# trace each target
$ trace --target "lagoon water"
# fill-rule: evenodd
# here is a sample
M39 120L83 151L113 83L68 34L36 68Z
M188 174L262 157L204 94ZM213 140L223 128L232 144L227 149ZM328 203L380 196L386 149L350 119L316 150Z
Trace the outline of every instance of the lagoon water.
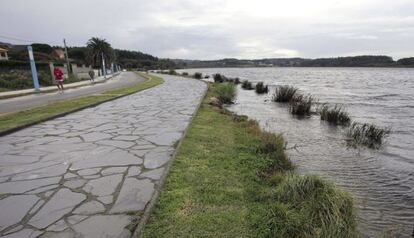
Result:
M219 68L215 69L194 69L182 70L190 73L199 72L206 74L220 73L230 77L236 77L254 82L263 81L271 87L268 95L256 95L254 91L238 90L237 102L228 108L239 114L248 116L259 121L262 127L273 132L282 133L288 143L288 154L295 163L299 172L315 174L328 178L355 196L359 223L359 230L364 237L411 237L414 227L414 69L382 68ZM271 95L278 85L292 85L299 88L302 93L314 95L320 103L339 104L344 106L355 121L373 123L380 126L392 128L392 133L381 150L347 148L344 138L344 128L332 126L324 122L316 115L301 120L290 115L286 106L271 102Z

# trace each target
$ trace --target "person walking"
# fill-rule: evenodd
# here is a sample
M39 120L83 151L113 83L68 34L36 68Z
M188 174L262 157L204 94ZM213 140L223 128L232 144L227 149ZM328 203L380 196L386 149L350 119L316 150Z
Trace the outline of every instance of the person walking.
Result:
M63 87L63 83L64 79L63 75L64 75L61 69L57 67L55 67L54 70L54 75L55 81L57 85L59 92L62 92L62 94L64 89Z
M90 80L93 84L94 82L94 78L95 74L94 70L90 70L88 73L90 77Z

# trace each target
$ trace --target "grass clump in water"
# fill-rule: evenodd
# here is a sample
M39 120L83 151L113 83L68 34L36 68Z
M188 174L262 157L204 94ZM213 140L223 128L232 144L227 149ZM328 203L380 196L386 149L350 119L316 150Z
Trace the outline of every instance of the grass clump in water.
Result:
M267 213L266 218L267 219L268 237L345 237L355 237L355 230L356 224L352 197L347 193L339 189L333 184L316 176L300 176L292 173L286 175L284 179L278 186L274 195L274 203Z
M314 102L314 98L312 96L296 95L290 100L289 105L289 110L292 114L300 116L305 116L310 115L312 106Z
M279 86L276 90L274 95L273 96L273 101L285 103L291 101L293 97L294 97L298 90L296 87L290 86Z
M246 90L252 90L254 89L252 85L252 83L247 80L244 80L242 83L241 87Z
M351 120L348 113L341 107L337 105L333 106L332 108L327 105L323 105L321 110L320 111L321 120L327 121L335 125L342 125L347 126L350 124Z
M197 72L195 73L194 74L194 78L197 79L202 79L202 73L198 72Z
M388 137L391 132L390 128L381 128L373 124L366 123L362 123L354 122L348 129L346 133L348 138L348 145L355 147L359 145L367 146L369 148L375 149L379 149L383 144L386 137Z
M213 75L214 82L217 83L222 83L226 80L225 76L222 75L218 73L217 73Z
M233 83L228 83L228 82L226 83L218 84L216 90L218 100L219 99L221 103L225 104L229 104L233 103L234 99L236 95L236 91L235 86Z
M268 92L268 85L264 85L264 83L262 82L258 82L255 87L255 92L259 94L269 93Z

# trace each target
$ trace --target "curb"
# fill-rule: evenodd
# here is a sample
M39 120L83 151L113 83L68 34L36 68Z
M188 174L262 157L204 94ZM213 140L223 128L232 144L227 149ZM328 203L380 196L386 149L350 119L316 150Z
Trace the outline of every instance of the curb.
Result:
M61 117L76 112L89 108L95 107L101 104L111 101L140 92L154 87L158 85L154 85L154 86L134 92L121 95L98 102L85 106L78 108L65 112L52 116L42 119L38 121L27 124L2 131L0 131L0 137L10 134L29 127L47 121ZM146 79L146 80L142 82L147 82L152 80L141 76L137 74L137 76Z
M159 199L160 193L164 186L167 177L174 161L177 155L180 150L182 142L187 135L187 133L192 124L194 119L200 108L207 94L208 90L208 83L204 81L198 80L206 84L207 87L203 94L199 103L197 106L187 127L184 131L171 157L166 166L166 170L159 181L158 188L154 191L154 195L152 197L150 201L147 205L139 222L132 235L132 237L139 238L154 208ZM181 78L188 79L190 78L181 77ZM173 75L176 77L180 77L181 76L177 76ZM197 80L196 78L192 80Z

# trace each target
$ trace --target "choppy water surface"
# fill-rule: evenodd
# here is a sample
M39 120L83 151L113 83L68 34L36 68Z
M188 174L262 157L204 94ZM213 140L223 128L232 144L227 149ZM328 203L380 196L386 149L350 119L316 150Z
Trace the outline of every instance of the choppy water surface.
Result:
M274 132L282 133L289 144L288 147L297 147L288 151L291 158L297 165L300 173L312 173L327 177L355 195L359 220L359 229L365 237L378 237L383 235L393 237L411 237L414 225L414 69L354 68L224 68L220 69L200 69L182 70L190 73L201 72L206 74L221 73L230 77L238 77L254 82L262 81L272 86L269 95L258 96L252 91L238 90L237 103L228 109L241 114L246 115L259 121L262 127ZM377 125L391 127L392 133L384 147L377 151L366 149L350 149L345 145L343 129L331 126L324 122L316 115L306 119L298 119L291 116L285 106L270 101L271 95L277 85L294 85L304 93L316 96L320 103L340 104L345 106L355 121L373 123Z

